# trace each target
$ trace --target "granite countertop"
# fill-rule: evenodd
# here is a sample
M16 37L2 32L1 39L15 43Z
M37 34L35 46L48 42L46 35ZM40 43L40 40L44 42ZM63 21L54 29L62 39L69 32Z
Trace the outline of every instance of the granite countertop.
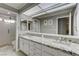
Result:
M62 41L62 42L54 40L54 39L41 38L41 37L32 36L26 35L28 36L23 36L21 35L20 37L30 40L43 44L47 45L51 47L60 48L58 49L69 51L73 53L79 54L79 44L77 44L75 43Z

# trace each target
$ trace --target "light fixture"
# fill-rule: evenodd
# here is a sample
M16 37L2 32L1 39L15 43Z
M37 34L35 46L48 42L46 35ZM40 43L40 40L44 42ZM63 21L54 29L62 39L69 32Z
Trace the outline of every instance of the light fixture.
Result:
M0 18L0 22L1 21L4 19Z
M9 23L15 23L15 20L9 20L5 19L4 22Z
M15 23L15 20L10 20L10 23Z
M7 13L10 14L10 12Z

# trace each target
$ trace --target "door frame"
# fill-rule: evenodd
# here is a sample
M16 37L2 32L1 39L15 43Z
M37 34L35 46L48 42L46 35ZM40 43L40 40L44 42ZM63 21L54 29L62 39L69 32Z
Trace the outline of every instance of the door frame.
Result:
M67 15L66 15L62 16L64 15L57 17L57 28L56 32L58 35L58 19L60 18L69 17L69 35L71 35L71 12Z

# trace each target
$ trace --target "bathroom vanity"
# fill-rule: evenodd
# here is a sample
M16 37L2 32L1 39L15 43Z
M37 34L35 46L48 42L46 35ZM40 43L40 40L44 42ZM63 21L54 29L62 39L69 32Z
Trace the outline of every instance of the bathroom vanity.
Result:
M54 38L51 39L43 38L39 36L23 35L20 35L19 38L19 50L20 50L26 54L26 55L33 56L65 56L78 55L79 53L79 45L74 43L64 41L56 40L52 39ZM75 47L75 48L74 49L74 47Z

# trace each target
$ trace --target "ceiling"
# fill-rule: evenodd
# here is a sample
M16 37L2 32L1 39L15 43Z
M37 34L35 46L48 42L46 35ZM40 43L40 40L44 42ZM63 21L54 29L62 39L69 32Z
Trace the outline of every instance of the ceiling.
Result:
M25 7L24 9L26 9L26 8L31 8L27 10L24 13L25 15L31 16L32 15L40 11L43 11L51 6L53 6L59 3L40 3L39 4L33 7L30 7L30 5L36 4L35 3L4 3L2 4L2 7L4 7L4 8L2 8L0 7L0 13L7 14L9 13L9 14L15 14L12 11L18 11L18 10L22 10L24 6ZM1 6L1 3L0 3L0 6ZM9 8L7 9L7 8ZM11 10L13 10L11 11ZM10 9L10 10L9 10Z
M44 14L49 13L50 12L51 14L50 10L54 10L54 9L58 8L63 5L68 4L66 3L0 3L0 13L5 14L11 15L15 15L15 14L23 11L24 13L22 14L26 14L24 15L35 17L37 16L37 13L39 15L43 13ZM57 10L58 10L59 9L57 9ZM35 15L36 16L34 16L34 15Z
M37 5L36 6L24 12L24 14L28 16L35 17L39 18L40 16L40 18L45 16L46 18L46 14L48 17L50 13L52 15L54 12L55 16L58 12L59 11L63 12L62 11L62 10L66 10L70 11L71 9L75 7L76 3L41 3Z
M0 14L1 14L14 15L23 11L27 11L26 10L31 8L38 4L39 3L0 3Z
M26 3L4 3L2 4L2 3L0 3L0 15L9 15L9 16L14 16L17 14L16 12L18 12L18 10L25 6L26 5ZM15 11L17 11L15 12Z
M25 3L4 3L7 5L14 8L19 10L20 9L25 5L27 4Z
M59 3L41 3L32 8L24 12L25 15L31 16L35 14L36 13L41 11L41 12L45 10L46 9L47 9L52 6L54 6Z
M8 10L5 9L0 7L0 14L3 15L11 16L15 16L17 14L13 12L12 11Z

